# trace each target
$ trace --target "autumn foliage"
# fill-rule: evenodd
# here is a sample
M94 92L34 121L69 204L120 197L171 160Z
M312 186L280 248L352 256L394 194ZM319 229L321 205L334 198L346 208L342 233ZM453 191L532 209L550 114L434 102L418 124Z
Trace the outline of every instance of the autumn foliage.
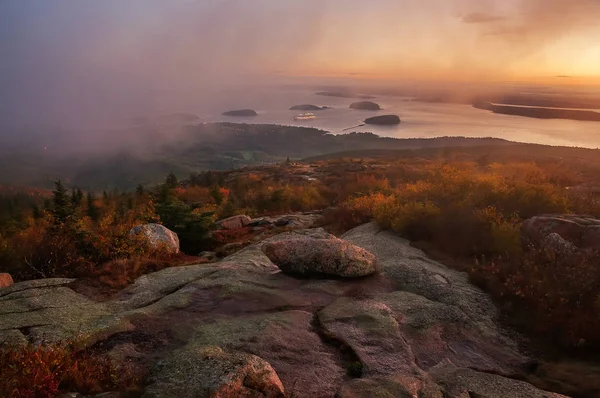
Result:
M0 349L0 367L2 371L0 379L0 396L4 397L27 398L50 398L62 393L77 391L83 394L92 394L107 391L136 391L141 384L144 375L143 370L135 367L131 364L116 364L107 357L102 355L96 355L87 351L76 352L70 344L55 344L53 345L17 347Z

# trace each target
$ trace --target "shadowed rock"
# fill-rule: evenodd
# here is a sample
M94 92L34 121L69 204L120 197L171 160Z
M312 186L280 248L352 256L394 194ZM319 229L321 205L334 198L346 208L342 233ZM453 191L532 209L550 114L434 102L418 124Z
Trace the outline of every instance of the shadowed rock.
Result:
M401 122L400 118L396 115L380 115L382 116L377 116L369 118L368 117L365 121L366 124L379 125L396 125L401 123Z
M237 215L218 221L214 224L220 229L224 229L229 230L234 229L238 229L246 226L252 222L251 218L245 215Z
M315 239L307 237L299 237L265 244L263 249L268 258L281 269L284 273L301 276L333 276L351 278L361 277L374 274L377 270L375 257L366 250L339 239Z
M174 254L179 253L179 240L177 234L163 226L158 224L146 224L144 225L136 226L130 231L130 235L136 236L140 236L146 239L152 250L163 250L169 253Z
M235 110L227 111L223 113L224 116L245 117L257 116L258 115L256 111L251 109L243 109L239 110Z
M149 385L143 397L148 398L168 398L172 397L185 398L205 397L210 398L248 397L285 398L284 388L276 373L268 362L257 356L239 352L227 352L217 346L206 346L202 347L186 346L161 362L155 369Z
M362 110L369 110L374 111L381 110L381 107L376 103L369 101L359 101L361 102L356 102L351 104L350 107L351 109Z
M557 244L553 246L564 246L569 243L581 249L591 249L600 250L600 220L589 216L569 215L544 215L531 218L524 222L521 230L524 244L539 247L545 247L553 241ZM565 241L558 244L556 236L548 237L552 234L556 234Z
M114 314L107 305L95 302L62 285L73 280L60 279L56 280L49 279L45 281L57 283L37 284L29 282L17 283L1 291L4 295L0 299L0 344L17 344L73 341L79 347L87 347L114 334L131 330L133 326L126 320Z
M471 369L462 368L458 368L446 361L430 371L431 378L437 383L444 386L444 397L504 398L508 397L531 398L568 398L563 395L546 392L538 389L526 382L511 379L497 375L479 372Z

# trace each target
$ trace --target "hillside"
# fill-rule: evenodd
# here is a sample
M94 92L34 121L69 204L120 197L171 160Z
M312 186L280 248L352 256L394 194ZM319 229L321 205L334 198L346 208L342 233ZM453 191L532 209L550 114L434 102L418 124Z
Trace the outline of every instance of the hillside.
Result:
M286 126L220 123L184 127L181 131L161 134L149 128L120 133L125 136L129 134L136 135L137 139L129 138L134 144L116 149L99 152L88 149L75 153L66 154L52 149L37 148L23 137L24 144L15 144L0 149L0 184L30 186L48 188L52 186L52 181L61 178L76 186L97 191L116 188L130 190L141 184L145 185L158 183L170 171L183 178L192 173L208 170L228 170L250 165L276 163L288 159L298 159L349 150L392 149L411 149L448 146L507 145L505 140L486 138L478 139L455 137L427 139L403 139L385 138L367 133L353 133L341 135L333 135L319 129ZM151 134L151 139L144 139L144 134ZM67 143L56 146L69 147Z

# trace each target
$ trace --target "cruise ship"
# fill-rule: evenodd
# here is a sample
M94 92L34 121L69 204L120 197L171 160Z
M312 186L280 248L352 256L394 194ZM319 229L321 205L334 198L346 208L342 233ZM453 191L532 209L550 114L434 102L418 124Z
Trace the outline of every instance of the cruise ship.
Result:
M305 120L311 120L316 119L316 115L313 113L302 113L294 117L294 120L298 121Z

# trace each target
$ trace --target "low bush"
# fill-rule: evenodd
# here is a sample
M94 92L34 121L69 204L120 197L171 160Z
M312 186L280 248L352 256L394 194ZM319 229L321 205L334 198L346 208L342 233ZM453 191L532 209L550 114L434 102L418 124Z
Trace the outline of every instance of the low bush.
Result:
M144 376L143 370L130 364L116 364L104 355L95 355L87 351L76 352L71 345L67 344L53 345L0 348L0 367L2 371L0 379L0 396L4 397L27 398L51 398L61 393L72 392L78 392L84 394L94 394L109 391L135 391L139 389Z

